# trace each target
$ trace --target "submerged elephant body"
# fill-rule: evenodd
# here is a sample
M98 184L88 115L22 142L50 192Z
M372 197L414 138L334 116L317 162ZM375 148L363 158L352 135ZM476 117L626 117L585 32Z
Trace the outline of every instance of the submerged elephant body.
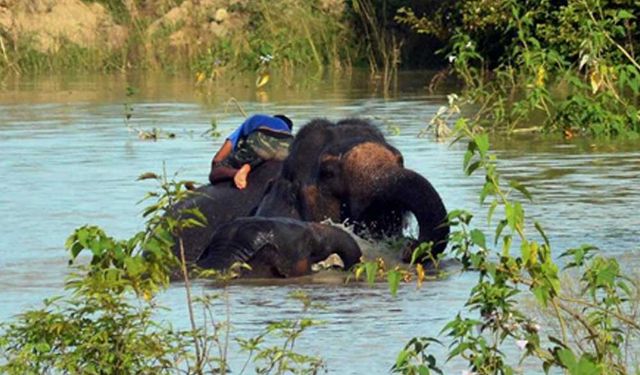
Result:
M235 262L242 262L251 266L251 270L243 272L243 276L260 277L292 277L305 275L311 273L311 265L325 259L330 255L336 253L342 260L346 270L359 261L362 254L360 248L352 237L341 229L324 224L303 222L298 220L286 218L247 217L236 219L220 227L212 237L210 245L199 257L197 265L202 268L222 270L229 269Z
M211 185L201 188L206 193L190 203L184 203L185 207L198 206L209 221L207 227L191 229L184 234L187 260L193 262L211 242L213 233L222 225L238 217L253 215L265 217L287 217L308 222L319 222L329 218L334 222L352 222L358 230L373 237L401 236L406 215L412 212L418 223L419 231L418 238L412 245L429 241L433 242L432 254L443 252L446 246L449 228L446 224L446 209L438 193L424 177L405 167L401 153L387 142L381 132L369 122L358 119L347 119L334 123L321 119L312 121L301 129L295 137L288 156L283 162L270 162L251 172L248 189L238 190L230 186ZM403 257L409 259L409 251Z

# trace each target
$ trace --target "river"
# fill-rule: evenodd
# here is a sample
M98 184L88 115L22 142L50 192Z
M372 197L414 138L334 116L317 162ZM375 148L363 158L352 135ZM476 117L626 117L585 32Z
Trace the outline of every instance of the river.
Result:
M425 175L439 192L448 209L463 208L477 213L477 225L483 228L486 209L477 202L482 176L465 177L461 165L466 145L435 141L434 136L416 137L446 100L443 94L427 94L425 73L404 73L396 89L385 99L363 75L340 76L324 79L284 80L274 76L263 92L255 92L253 76L197 87L189 76L84 76L5 79L0 85L0 243L0 320L6 321L24 309L40 306L42 298L62 293L68 258L63 246L66 238L78 225L96 224L113 236L124 239L142 227L140 198L154 187L150 181L136 182L136 178L145 171L161 172L164 162L169 173L178 172L178 178L206 182L211 157L224 139L204 135L214 117L223 136L242 122L242 116L229 99L234 97L248 113L285 113L294 120L296 129L312 118L366 117L378 122L392 144L404 154L406 166ZM298 342L298 351L321 356L327 361L329 373L342 374L386 373L409 337L435 335L461 308L477 275L452 272L452 276L417 287L405 284L394 299L384 285L337 284L235 285L230 287L233 335L247 338L258 333L271 320L299 317L299 305L286 297L291 291L302 289L318 301L325 303L329 309L310 314L326 324L310 329ZM567 249L587 242L599 246L604 253L624 259L629 267L638 269L640 244L640 148L635 144L604 144L587 140L566 140L524 134L516 137L494 137L492 143L502 175L525 182L535 199L524 207L528 215L546 227L556 255ZM173 307L164 317L180 328L188 326L183 286L176 283L158 297L162 304ZM153 141L140 139L134 129L156 129L176 136ZM232 354L231 363L236 370L243 362L244 354ZM196 293L212 290L206 283L196 283ZM128 97L127 87L136 88ZM127 111L132 117L125 121Z

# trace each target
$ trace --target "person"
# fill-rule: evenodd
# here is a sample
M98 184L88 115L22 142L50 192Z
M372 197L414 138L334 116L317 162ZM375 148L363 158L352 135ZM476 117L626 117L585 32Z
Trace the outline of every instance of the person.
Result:
M231 179L239 190L246 188L248 176L251 171L267 160L283 160L288 154L288 149L293 137L291 133L293 126L292 121L284 115L276 115L272 116L260 114L256 114L246 119L241 126L228 136L222 146L213 157L209 179L212 184Z

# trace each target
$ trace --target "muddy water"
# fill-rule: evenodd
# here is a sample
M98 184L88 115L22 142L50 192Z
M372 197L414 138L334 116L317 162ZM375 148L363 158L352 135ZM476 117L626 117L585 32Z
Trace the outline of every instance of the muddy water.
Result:
M304 83L281 82L258 94L253 88L253 77L196 88L188 77L63 77L5 81L0 84L0 237L0 319L5 320L26 308L39 306L42 298L61 293L68 266L63 243L74 228L87 223L99 225L112 235L123 239L142 227L140 199L153 185L135 180L144 171L161 171L164 162L168 172L178 171L181 178L205 182L211 157L223 139L204 136L214 116L221 134L227 134L243 120L235 106L226 104L234 96L247 112L286 113L299 125L316 116L335 120L356 115L375 119L405 157L406 165L426 175L440 193L448 209L463 208L479 213L478 226L485 210L478 203L479 177L465 178L460 170L464 146L436 142L432 137L415 137L444 101L443 95L427 95L424 90L425 76L412 73L401 78L398 90L384 100L366 79L356 76L317 80L308 77ZM247 338L259 332L270 320L300 317L298 304L286 298L291 291L302 289L329 308L311 315L327 323L312 329L299 342L298 350L324 357L332 374L387 373L398 351L411 336L435 335L461 307L476 276L454 274L449 279L429 283L417 291L414 286L402 287L397 298L391 298L385 286L342 285L338 283L300 283L280 285L235 285L230 288L233 335ZM587 242L599 246L608 254L623 258L628 265L637 269L640 233L640 150L636 144L601 145L591 142L552 140L525 136L493 141L503 175L526 181L536 199L526 207L527 214L540 221L547 230L557 254L566 248ZM164 317L179 327L187 327L183 288L178 283L160 296L161 302L173 308ZM160 138L157 142L140 140L135 129L155 129L176 134L175 139ZM234 353L231 364L237 369L246 357ZM128 103L134 109L126 127L124 103ZM128 86L137 88L133 96L126 96ZM207 285L197 284L196 291L209 290Z

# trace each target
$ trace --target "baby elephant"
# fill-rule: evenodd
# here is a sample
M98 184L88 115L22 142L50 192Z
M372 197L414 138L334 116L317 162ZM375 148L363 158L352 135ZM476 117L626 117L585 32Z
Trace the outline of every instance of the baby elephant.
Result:
M243 273L243 276L256 277L295 277L312 273L311 265L325 259L334 252L340 256L346 270L357 263L362 255L360 248L352 237L345 231L329 225L307 222L286 218L247 217L236 219L222 226L215 232L208 248L202 253L197 261L197 265L201 268L223 270L238 262L248 263L252 269Z

